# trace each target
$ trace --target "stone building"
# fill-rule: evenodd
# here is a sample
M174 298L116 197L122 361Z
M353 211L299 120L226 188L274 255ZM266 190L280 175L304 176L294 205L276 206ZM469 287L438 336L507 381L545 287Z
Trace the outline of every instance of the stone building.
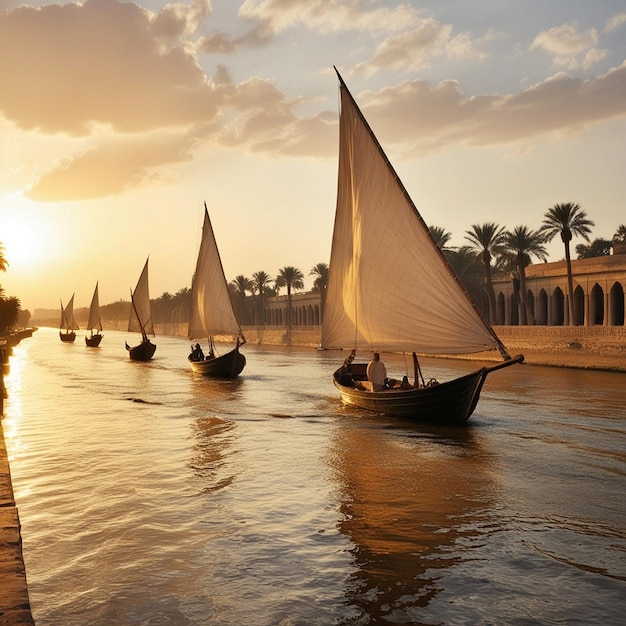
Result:
M626 254L615 254L587 259L572 260L573 293L576 315L575 326L625 326ZM526 278L527 300L534 319L536 325L558 326L569 325L569 313L567 303L567 273L565 261L530 265L526 269ZM511 279L493 281L496 297L496 324L501 325L519 325L519 298L515 293L515 285Z
M319 293L292 293L292 326L317 326L321 325L321 299ZM271 326L287 326L287 296L277 296L265 299L264 312L264 324Z
M577 311L576 326L625 326L626 257L625 253L572 261L575 310ZM536 325L557 326L569 326L569 315L567 303L567 274L565 261L541 263L528 266L526 270L527 299ZM516 286L511 279L493 280L496 297L496 325L518 325L520 320L519 307L519 297L515 292ZM292 327L320 326L322 318L320 295L316 293L294 293L292 297ZM276 296L265 301L263 326L287 326L287 296Z

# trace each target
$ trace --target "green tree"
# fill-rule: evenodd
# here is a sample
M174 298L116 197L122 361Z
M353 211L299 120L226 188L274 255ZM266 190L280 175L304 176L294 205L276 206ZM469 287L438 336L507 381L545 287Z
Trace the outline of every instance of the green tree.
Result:
M21 305L20 300L15 297L0 297L0 336L4 336L10 333L16 325L18 318Z
M255 310L255 324L259 324L259 319L261 324L265 324L264 314L264 303L266 295L266 289L269 285L271 281L271 276L262 270L254 273L252 279L254 288L258 293L258 305Z
M287 322L288 334L289 336L292 324L292 290L300 290L304 288L304 276L300 270L291 266L287 266L279 270L279 273L275 280L275 283L278 288L285 286L287 289Z
M246 292L252 292L253 286L253 282L248 278L243 275L239 275L230 283L233 289L232 290L238 304L239 313L238 318L241 324L247 324L249 317L247 309Z
M325 305L327 285L328 281L329 267L327 263L321 262L315 265L310 271L310 275L314 275L315 279L313 285L313 291L320 294L321 319L323 322L323 314Z
M610 255L611 252L612 242L605 239L598 238L593 240L590 245L582 244L578 244L575 249L578 259L584 259Z
M517 226L511 231L506 231L503 235L503 242L505 249L504 254L514 257L515 265L519 279L520 311L521 322L523 325L534 324L534 317L529 305L527 298L525 270L526 266L530 264L532 255L543 261L547 261L547 253L544 245L545 239L539 230L534 231L525 226Z
M491 324L495 324L496 310L496 305L495 294L492 282L491 267L492 258L502 252L504 237L504 228L492 222L481 224L473 224L470 230L466 231L465 239L471 243L472 249L479 253L484 267L484 271L488 300L488 317Z
M539 231L546 241L550 241L559 233L564 245L565 251L568 291L567 297L569 320L569 325L576 325L575 306L573 295L573 279L571 266L570 243L574 235L578 235L589 241L590 228L595 223L588 219L586 213L577 203L560 203L550 208L545 215L543 223Z
M453 235L449 232L445 231L444 227L434 226L429 226L430 233L441 250L447 250L447 245Z
M483 284L484 272L479 254L470 246L463 246L454 250L448 250L446 253L447 260L464 287L476 304L484 304L484 293Z

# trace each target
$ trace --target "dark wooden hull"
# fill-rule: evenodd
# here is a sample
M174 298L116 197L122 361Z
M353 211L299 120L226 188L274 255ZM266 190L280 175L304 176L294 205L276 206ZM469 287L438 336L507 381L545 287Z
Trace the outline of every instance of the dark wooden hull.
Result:
M75 341L76 335L74 331L70 332L60 332L59 335L62 342L68 342L70 343Z
M193 372L209 377L230 378L234 378L238 376L244 368L246 364L246 359L244 355L240 353L238 347L231 351L218 357L210 358L200 361L190 360L191 367Z
M523 355L514 358L490 367L485 367L459 378L432 386L418 389L389 389L379 392L364 391L345 384L345 373L343 367L334 373L333 382L340 392L343 402L372 412L414 420L446 424L461 424L467 422L477 405L485 379L490 372L523 361Z
M137 346L131 347L126 343L126 348L128 351L130 359L136 361L149 361L153 356L156 350L156 345L152 343L147 339Z
M91 347L98 347L104 335L100 334L95 334L91 336L86 336L85 339L86 346Z

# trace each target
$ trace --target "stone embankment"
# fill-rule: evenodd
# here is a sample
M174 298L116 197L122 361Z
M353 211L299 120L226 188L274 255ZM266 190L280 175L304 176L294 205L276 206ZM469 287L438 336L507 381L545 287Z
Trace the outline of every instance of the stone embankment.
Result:
M519 326L499 326L494 329L511 355L524 354L526 364L626 372L626 327L609 327ZM260 326L248 326L243 329L248 343L266 345L289 345L289 338L285 327ZM319 326L293 327L291 333L291 345L295 346L315 348L319 345L321 332ZM185 324L166 324L157 326L157 334L164 334L185 337L187 328ZM498 353L486 352L457 358L492 361L501 359Z
M9 356L12 346L22 337L11 340L0 339L0 415L0 626L33 625L22 549L21 528L13 491L10 470L4 436L3 403L5 397L4 376L9 370Z

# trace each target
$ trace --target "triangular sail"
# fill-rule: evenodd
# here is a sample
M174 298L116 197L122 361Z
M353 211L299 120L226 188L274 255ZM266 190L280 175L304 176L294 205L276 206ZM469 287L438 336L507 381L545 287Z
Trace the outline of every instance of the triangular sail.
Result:
M345 85L340 77L341 102L339 161L337 203L321 344L327 348L352 348L437 354L470 353L499 348L501 343L471 301L453 273Z
M131 294L131 309L128 330L130 332L140 332L144 337L149 334L154 337L154 330L150 304L148 278L148 265L149 259L147 259L135 289Z
M103 331L100 315L99 306L98 283L96 285L90 306L87 330L96 330Z
M222 264L207 209L205 205L202 239L198 255L196 268L192 284L192 300L191 313L188 329L188 338L192 340L206 338L218 335L230 337L234 339L243 338L240 326L233 309Z
M74 293L68 303L66 307L64 308L61 301L61 323L60 328L67 331L76 330L80 329L74 317L73 309L74 297Z

